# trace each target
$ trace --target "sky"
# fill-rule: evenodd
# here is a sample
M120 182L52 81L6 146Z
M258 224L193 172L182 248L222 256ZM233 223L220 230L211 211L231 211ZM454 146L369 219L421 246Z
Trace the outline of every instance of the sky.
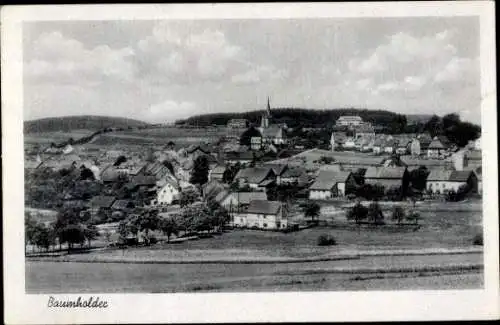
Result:
M349 107L387 110L404 114L438 114L459 113L462 119L480 124L479 21L477 17L410 17L406 18L357 18L210 20L56 21L23 23L24 119L74 115L99 115L127 117L155 123L164 123L198 114L217 112L241 112L265 108L268 95L272 107L297 107L315 109L342 108Z

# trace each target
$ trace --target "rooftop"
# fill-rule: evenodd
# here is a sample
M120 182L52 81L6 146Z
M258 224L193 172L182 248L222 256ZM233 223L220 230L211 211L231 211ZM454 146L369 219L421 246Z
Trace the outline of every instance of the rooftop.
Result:
M275 215L278 213L282 205L282 203L277 201L257 200L252 200L249 205L247 212L250 213L260 214Z

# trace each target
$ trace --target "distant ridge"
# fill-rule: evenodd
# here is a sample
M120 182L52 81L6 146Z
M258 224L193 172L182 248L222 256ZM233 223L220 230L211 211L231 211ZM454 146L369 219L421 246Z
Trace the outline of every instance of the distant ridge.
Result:
M81 116L69 116L45 118L27 121L24 122L24 133L51 132L63 131L67 132L73 130L84 129L94 131L100 130L111 127L116 128L139 127L147 126L151 124L142 121L126 118L105 116L83 115Z

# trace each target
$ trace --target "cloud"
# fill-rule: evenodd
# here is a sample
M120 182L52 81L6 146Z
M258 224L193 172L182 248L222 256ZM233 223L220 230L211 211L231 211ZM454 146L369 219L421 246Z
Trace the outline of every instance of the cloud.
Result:
M435 76L434 80L439 83L447 82L451 82L463 80L471 79L478 70L479 68L479 61L480 60L476 59L453 57Z
M81 42L73 39L65 38L61 33L57 32L43 33L35 40L33 45L34 53L34 58L26 63L24 70L25 75L29 81L48 81L58 83L81 83L85 81L92 84L98 84L104 81L104 79L113 79L119 81L133 81L134 69L133 65L128 59L134 55L134 51L129 47L118 49L113 49L106 45L101 45L90 49L86 49Z
M151 76L158 81L172 81L180 83L188 83L194 80L201 81L218 81L224 78L239 66L242 66L242 48L229 42L220 30L205 29L200 32L189 32L189 28L182 28L170 22L162 22L155 25L151 34L138 42L138 63L143 74Z
M277 81L281 81L285 80L288 76L288 72L284 70L279 70L271 66L267 65L259 66L253 65L245 72L232 76L231 81L236 84L253 84L261 82Z

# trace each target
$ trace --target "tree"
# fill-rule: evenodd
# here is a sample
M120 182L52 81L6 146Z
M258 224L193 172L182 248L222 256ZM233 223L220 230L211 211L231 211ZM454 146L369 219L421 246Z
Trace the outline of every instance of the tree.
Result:
M144 232L145 241L146 245L150 244L149 232L158 229L159 224L159 220L158 211L155 209L150 209L145 211L139 219L139 230Z
M163 234L167 236L167 242L171 241L170 240L171 235L175 235L178 236L179 230L179 226L176 220L176 218L165 218L160 220L159 224L159 228L163 233Z
M209 163L207 157L203 156L199 156L194 160L194 164L192 174L190 179L190 183L195 184L200 186L208 182Z
M446 130L451 128L461 123L459 114L452 113L444 116L443 115L442 121L443 129Z
M118 166L127 161L127 159L124 155L120 155L115 161L113 165L114 166Z
M425 126L425 130L433 137L434 137L443 133L443 127L441 119L437 115L433 115L427 122Z
M81 169L80 174L80 180L95 180L95 178L94 174L91 169L84 167L86 168Z
M394 206L391 219L395 221L397 221L398 224L402 224L401 223L406 217L404 209L400 206Z
M120 222L118 228L119 242L125 244L128 236L129 230L129 228L126 221L124 220Z
M179 202L181 207L184 207L196 202L199 196L195 189L191 188L186 188L188 189L183 190L180 194Z
M373 223L377 225L385 224L384 223L384 216L382 212L381 208L378 202L374 201L369 205L368 210L368 219Z
M417 169L415 169L410 172L410 182L412 187L417 190L424 190L426 186L426 181L428 176L430 172L428 170L425 166L421 166Z
M359 224L364 220L367 218L368 213L368 209L359 202L358 202L348 211L347 215L347 219L349 220L353 220L358 224Z
M88 246L91 247L91 241L98 237L99 233L97 227L94 225L87 225L87 226L83 228L83 231L85 239L88 241Z
M301 207L303 207L304 215L307 218L311 218L312 223L313 222L317 222L319 220L315 220L319 217L320 213L320 205L315 202L309 200Z
M244 132L243 132L240 138L240 145L251 146L251 138L254 137L262 137L261 133L254 127L251 127Z
M60 236L60 241L63 243L68 243L68 253L70 253L72 248L74 244L82 244L85 240L85 236L82 227L78 224L70 224L61 229Z

